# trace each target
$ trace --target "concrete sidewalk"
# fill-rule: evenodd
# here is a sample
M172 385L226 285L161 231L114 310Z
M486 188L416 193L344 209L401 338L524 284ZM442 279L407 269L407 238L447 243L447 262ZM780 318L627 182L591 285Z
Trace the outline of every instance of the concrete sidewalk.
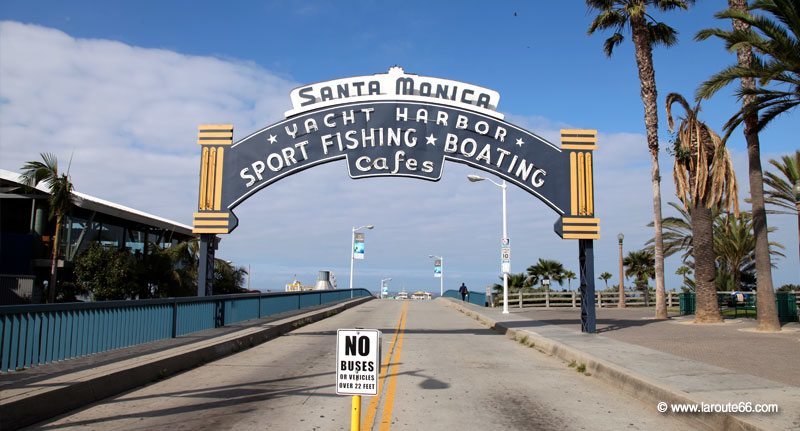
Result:
M275 317L249 321L184 336L49 364L18 372L0 375L0 429L6 431L29 425L136 387L142 386L267 341L299 327L325 318L374 298L366 297L298 311Z
M800 355L800 325L787 324L781 334L754 333L748 330L752 323L746 320L716 325L693 325L690 319L652 320L652 311L637 309L598 309L598 334L581 334L579 309L512 309L510 314L503 315L500 308L486 308L444 298L448 305L538 350L579 366L584 363L586 372L656 407L659 402L671 404L725 404L729 403L778 404L779 413L668 413L701 429L726 430L800 430L800 389L797 366Z

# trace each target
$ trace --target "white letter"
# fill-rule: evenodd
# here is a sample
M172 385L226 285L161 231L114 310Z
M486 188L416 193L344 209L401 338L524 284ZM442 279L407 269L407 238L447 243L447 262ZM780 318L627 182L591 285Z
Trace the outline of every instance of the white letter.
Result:
M367 172L371 170L371 168L369 165L370 160L368 156L364 156L360 157L356 160L355 165L358 170L362 172ZM361 162L366 162L368 166L363 166Z
M546 172L542 169L536 169L533 174L531 178L532 185L537 188L542 186L544 182L544 178L538 178L540 174L542 177L546 176Z
M248 188L254 184L256 180L255 179L252 175L248 174L249 168L245 168L240 171L240 178L248 180L248 181L245 186Z
M445 154L446 153L452 153L456 152L457 148L457 141L458 139L456 135L449 133L448 133L446 137L444 149Z
M331 128L336 127L336 124L334 120L334 122L330 122L328 121L336 116L332 113L328 113L330 114L326 114L323 118L323 121L326 126Z
M396 121L408 121L408 109L406 108L398 108L400 107L396 108Z

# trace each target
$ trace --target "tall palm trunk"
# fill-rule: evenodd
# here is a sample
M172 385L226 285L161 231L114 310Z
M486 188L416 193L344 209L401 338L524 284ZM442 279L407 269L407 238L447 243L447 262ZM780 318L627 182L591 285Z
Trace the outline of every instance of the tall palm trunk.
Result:
M715 258L713 243L713 219L712 210L708 208L701 202L693 202L690 210L692 219L692 243L695 262L696 301L697 307L695 317L695 323L716 323L722 321L717 298L715 278L716 277Z
M53 243L51 261L50 279L48 289L48 302L54 303L56 299L55 291L56 292L57 269L58 255L58 250L62 220L62 215L58 214L56 218L56 222L55 231L53 239Z
M632 15L631 20L631 28L641 89L641 97L644 105L647 142L651 157L652 167L651 173L653 194L654 224L655 235L654 246L656 297L656 319L667 319L665 295L664 274L664 261L663 250L660 175L658 156L659 149L658 136L657 93L655 81L655 75L652 58L652 48L644 15Z
M758 324L757 329L761 331L780 331L780 323L777 315L775 295L773 286L769 250L769 246L763 187L763 173L760 157L760 145L759 136L756 130L758 115L756 111L752 111L744 115L744 134L747 144L749 168L749 181L751 197L754 234L756 239L755 262L757 281L757 312ZM753 57L752 50L747 47L737 49L737 59L740 66L746 68L750 67ZM728 0L729 8L747 12L747 0ZM755 89L754 78L741 78L742 89ZM745 31L749 30L749 24L733 19L734 30ZM754 101L754 96L744 96L743 101L744 107L751 106Z

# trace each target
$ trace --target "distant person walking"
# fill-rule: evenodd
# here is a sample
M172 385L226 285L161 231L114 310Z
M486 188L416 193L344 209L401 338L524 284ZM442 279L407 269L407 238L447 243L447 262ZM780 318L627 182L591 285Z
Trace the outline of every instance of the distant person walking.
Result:
M468 289L464 283L462 281L462 283L459 289L459 293L461 294L462 300L462 301L466 301L466 296L467 296L469 292Z

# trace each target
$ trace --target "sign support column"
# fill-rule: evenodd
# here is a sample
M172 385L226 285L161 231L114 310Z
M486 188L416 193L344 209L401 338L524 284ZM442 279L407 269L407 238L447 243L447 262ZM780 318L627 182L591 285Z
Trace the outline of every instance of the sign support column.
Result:
M594 270L593 240L587 239L579 239L579 263L580 281L581 303L581 331L585 333L596 333L595 295Z
M197 296L209 296L213 294L214 265L215 253L218 241L216 234L226 234L230 232L230 213L222 209L222 200L223 172L225 148L231 146L233 139L233 126L228 124L199 125L198 144L202 147L199 191L198 196L198 212L194 213L193 228L193 233L199 234L198 291Z
M596 333L596 323L593 241L600 238L599 219L595 217L594 208L593 179L593 152L597 147L596 130L570 129L561 129L561 149L568 153L570 173L570 208L555 224L555 232L564 239L577 239L579 243L579 263L581 302L581 330L585 333Z

